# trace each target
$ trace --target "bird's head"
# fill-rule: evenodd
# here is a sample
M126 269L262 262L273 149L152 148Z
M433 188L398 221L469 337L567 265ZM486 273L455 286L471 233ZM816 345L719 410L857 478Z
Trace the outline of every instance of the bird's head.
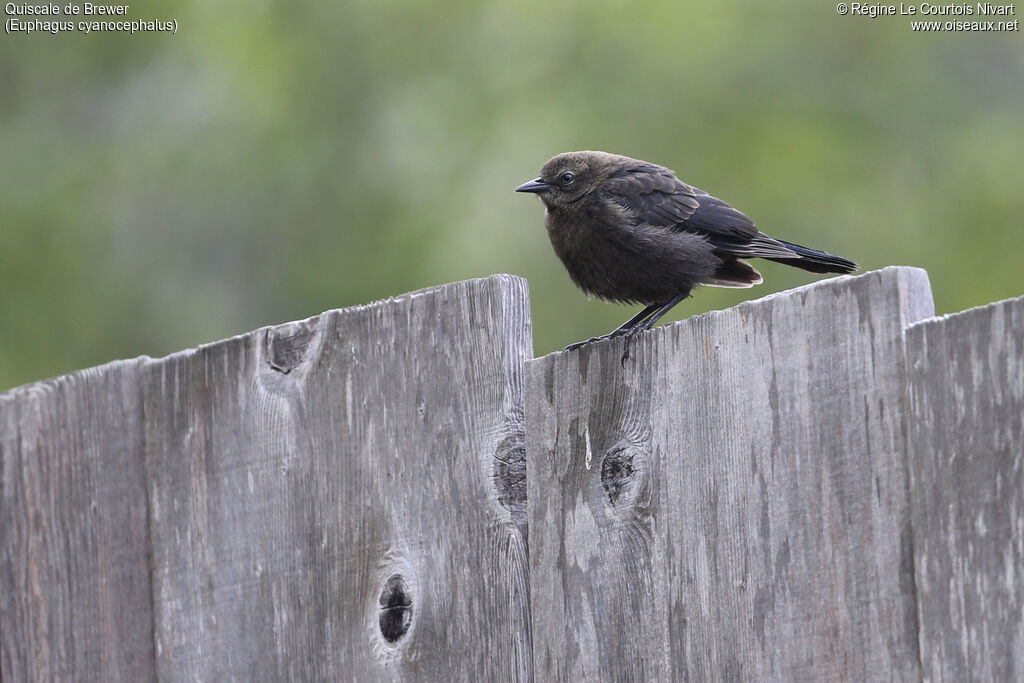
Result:
M609 173L615 156L604 152L592 151L580 151L560 154L550 159L541 169L540 176L517 187L515 191L522 192L535 193L549 209L566 208L577 202L605 180Z

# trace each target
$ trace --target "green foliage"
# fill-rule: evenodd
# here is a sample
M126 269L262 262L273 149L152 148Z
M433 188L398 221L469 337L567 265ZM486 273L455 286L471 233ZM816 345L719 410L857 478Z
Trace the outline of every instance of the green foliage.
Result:
M810 3L544 2L490 3L356 0L352 2L161 3L131 7L135 18L178 18L178 34L4 35L0 49L0 389L120 357L163 354L254 328L450 281L507 271L528 277L532 293L536 352L544 353L616 326L633 310L585 299L573 287L548 245L539 201L511 192L553 154L573 149L604 149L667 164L682 178L735 204L770 234L847 256L869 269L894 263L928 268L940 313L1022 294L1022 154L1024 150L1024 44L1019 33L913 33L905 18L840 17L833 6ZM679 318L808 282L808 274L765 263L766 284L754 291L703 290L676 310Z

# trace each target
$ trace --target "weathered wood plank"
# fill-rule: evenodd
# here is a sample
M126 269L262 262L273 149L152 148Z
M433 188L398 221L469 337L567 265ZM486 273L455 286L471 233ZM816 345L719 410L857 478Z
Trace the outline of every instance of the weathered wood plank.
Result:
M144 379L146 465L150 481L158 674L176 680L526 680L531 678L521 387L522 361L532 354L526 285L520 278L497 276L414 293L375 305L330 312L303 322L263 330L148 365Z
M919 675L904 429L903 328L933 313L926 273L917 269L891 268L854 278L838 278L659 328L637 342L623 370L620 339L526 363L527 442L531 580L536 675L539 680L822 680L915 679Z
M917 324L908 329L909 402L911 494L923 672L927 681L1024 681L1024 409L1024 297Z
M141 457L140 360L118 362L32 385L0 395L0 648L0 672L4 681L86 680L91 681L145 681L154 678L152 599L149 570L149 542L145 477Z

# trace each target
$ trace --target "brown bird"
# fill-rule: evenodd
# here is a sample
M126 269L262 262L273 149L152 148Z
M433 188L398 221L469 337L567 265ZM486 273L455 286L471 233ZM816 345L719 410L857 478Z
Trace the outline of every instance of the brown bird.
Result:
M817 273L850 273L858 268L854 262L825 252L772 238L759 231L752 220L729 204L679 180L672 170L649 162L599 151L581 151L559 154L544 164L539 177L516 187L517 192L536 193L546 207L545 222L551 243L575 284L586 293L608 301L645 305L643 310L611 333L566 347L571 349L602 338L636 334L648 329L699 285L744 288L762 283L762 275L744 259L763 258ZM628 339L623 359L628 356Z

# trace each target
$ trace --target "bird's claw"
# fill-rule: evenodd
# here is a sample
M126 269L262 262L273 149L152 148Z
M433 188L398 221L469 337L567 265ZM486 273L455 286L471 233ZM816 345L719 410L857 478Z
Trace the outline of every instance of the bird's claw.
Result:
M638 334L648 329L643 326L636 326L636 327L625 329L618 329L608 334L597 337L592 337L584 341L574 343L565 347L562 351L572 351L595 342L621 337L625 337L623 353L621 359L622 366L625 367L626 360L630 357L629 348L632 341Z
M584 341L574 343L567 346L562 351L568 351L575 350L582 347L587 345L601 340L607 338L607 336L603 336L599 337L592 337Z
M620 335L625 337L623 352L620 362L622 367L624 368L627 360L630 356L630 346L634 339L642 332L646 331L647 328L642 326L638 326L631 329L621 332Z

